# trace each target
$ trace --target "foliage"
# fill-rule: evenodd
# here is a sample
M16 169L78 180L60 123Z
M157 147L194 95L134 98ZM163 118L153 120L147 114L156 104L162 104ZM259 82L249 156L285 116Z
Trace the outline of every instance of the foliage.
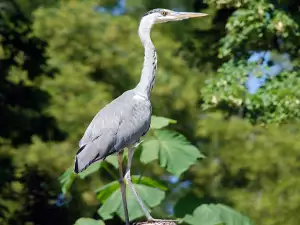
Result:
M245 117L256 123L281 123L293 120L298 120L299 116L298 102L299 96L298 89L299 69L296 65L286 70L282 65L282 69L276 77L270 76L263 81L263 86L255 93L250 93L246 83L250 76L261 77L267 73L271 73L272 65L276 64L280 64L282 60L275 60L283 53L287 52L292 58L292 62L296 61L299 54L300 29L296 19L292 18L285 12L277 8L273 4L262 1L258 3L250 2L233 13L226 25L227 32L225 37L220 40L219 57L227 57L232 59L225 63L218 71L218 75L211 79L207 80L207 84L202 90L204 104L203 109L218 108ZM252 53L260 50L271 50L274 56L273 59L265 63L263 57L256 62L246 61L247 57Z
M204 103L202 108L207 109L216 107L223 110L226 106L230 108L232 114L244 116L254 122L267 123L280 123L300 119L299 102L300 93L298 88L299 80L299 71L286 71L279 74L278 76L267 79L265 85L260 88L257 92L253 94L249 92L245 84L249 76L249 71L254 70L255 72L255 65L248 65L244 62L237 63L230 61L220 68L219 73L217 78L208 80L205 87L202 91ZM263 72L259 70L256 76Z
M144 163L148 163L154 160L159 158L159 163L161 167L166 167L167 171L177 176L179 176L193 164L194 164L197 159L204 156L199 152L197 148L193 146L187 141L185 137L181 135L174 132L170 132L165 130L161 130L159 131L153 131L153 138L142 143L143 148L141 156L141 161ZM177 160L180 158L180 161Z
M182 219L185 221L189 224L194 225L224 225L228 224L233 225L251 225L252 223L248 218L236 212L227 206L220 204L215 204L217 205L211 204L204 204L195 209L193 216L189 215L187 215Z
M78 219L75 223L75 225L104 225L104 223L100 220L96 220L89 218L82 218Z
M299 135L299 127L297 124L281 125L283 126L269 125L266 127L259 125L253 125L247 121L237 117L226 119L220 112L209 116L199 121L199 136L207 141L203 148L209 156L204 160L202 165L195 166L191 172L194 181L192 190L193 196L204 196L217 202L221 197L222 201L236 206L243 212L247 212L248 216L258 223L264 222L266 224L281 224L285 222L288 224L296 224L299 217L296 215L290 218L290 212L296 212L299 208L299 196L294 191L300 180L294 178L299 176L298 165L294 162L299 156L299 139L295 138ZM279 214L282 216L276 220L272 219L278 215L280 209L285 209L285 213ZM263 210L265 214L259 214ZM209 144L212 141L213 145Z
M122 204L121 193L119 189L119 183L115 181L109 185L109 193L105 193L110 196L104 200L99 196L103 196L103 191L107 191L105 186L99 191L98 198L101 201L103 201L103 205L99 208L98 212L101 217L105 220L112 218L114 213L115 213L119 216L124 220L124 212ZM147 206L152 208L160 204L163 199L164 199L165 195L164 191L160 190L156 186L152 187L147 184L143 184L143 182L139 183L135 183L134 186L142 199L143 199L146 205ZM134 196L131 191L127 187L126 191L127 201L129 213L129 217L131 221L143 216L144 214Z
M151 129L160 129L169 125L169 124L173 124L177 122L177 121L167 118L163 117L152 116L151 119Z

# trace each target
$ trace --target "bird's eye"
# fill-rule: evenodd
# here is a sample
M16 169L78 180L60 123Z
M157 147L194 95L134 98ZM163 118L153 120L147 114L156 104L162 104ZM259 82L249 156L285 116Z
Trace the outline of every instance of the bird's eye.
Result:
M165 16L169 13L167 11L163 11L160 13L164 16Z

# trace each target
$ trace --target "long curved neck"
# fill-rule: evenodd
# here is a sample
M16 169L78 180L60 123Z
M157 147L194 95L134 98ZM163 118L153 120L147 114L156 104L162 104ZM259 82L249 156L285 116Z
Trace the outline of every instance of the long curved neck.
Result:
M144 62L141 76L140 80L135 89L138 92L142 95L148 98L150 98L151 91L154 85L156 76L157 64L157 60L156 51L151 39L150 35L151 29L154 23L154 21L149 18L146 17L141 20L139 28L139 35L142 43L144 47Z

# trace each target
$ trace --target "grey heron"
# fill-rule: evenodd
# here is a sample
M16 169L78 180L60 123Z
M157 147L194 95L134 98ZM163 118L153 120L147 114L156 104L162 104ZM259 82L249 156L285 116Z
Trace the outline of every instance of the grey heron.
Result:
M140 205L148 221L165 221L155 219L151 216L132 184L130 171L132 160L136 147L139 143L142 136L146 134L149 129L151 120L152 108L150 100L150 95L155 81L157 66L157 60L156 51L150 36L151 29L154 24L163 23L170 21L178 21L190 18L201 17L208 15L203 13L181 12L177 12L166 9L153 9L145 14L141 19L138 31L139 36L144 47L144 62L140 80L136 87L125 92L117 98L100 110L93 119L87 128L79 144L79 150L76 155L75 159L74 172L77 173L81 172L93 163L103 160L108 156L112 154L117 154L119 167L120 179L120 186L125 216L126 225L129 225L128 212L126 198L126 187L124 182L124 177L126 182ZM122 165L123 161L123 152L124 148L128 148L128 154L127 169L123 179Z

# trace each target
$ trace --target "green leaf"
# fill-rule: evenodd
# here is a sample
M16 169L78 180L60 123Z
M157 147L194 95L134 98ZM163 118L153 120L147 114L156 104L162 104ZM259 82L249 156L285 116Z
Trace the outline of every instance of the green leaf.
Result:
M101 162L97 162L95 163L94 163L87 168L87 169L82 172L78 174L81 179L83 179L90 175L91 174L98 171L101 167Z
M109 197L99 209L98 214L105 220L113 218L113 214L116 214L124 220L125 220L123 207L122 204L121 193L119 189L118 189L109 196ZM151 187L141 184L134 184L134 188L135 187L140 197L141 197L149 211L151 211L150 208L154 207L160 204L163 199L164 199L165 195L164 191L159 190L161 189ZM126 188L127 203L128 207L130 221L142 217L144 214L137 201L135 197L129 189L130 188Z
M151 123L150 128L153 129L160 129L169 125L170 124L174 124L178 121L167 118L163 117L158 117L153 115L151 118Z
M102 203L104 203L106 199L110 197L115 191L120 189L120 185L118 181L114 181L110 183L105 185L100 188L95 190L96 191L98 200ZM136 184L142 184L151 187L158 188L164 191L168 189L163 185L156 181L148 177L142 177L135 175L133 175L132 178L132 182Z
M111 155L109 156L104 160L114 166L117 170L119 166L118 165L118 156L116 155Z
M159 142L156 140L147 140L142 143L142 147L143 146L140 158L141 162L145 164L150 163L150 162L155 160L158 159L159 147Z
M179 199L176 203L176 204L174 208L174 214L175 214L177 218L182 218L186 215L189 214L193 214L193 212L198 206L203 204L207 202L207 200L205 199L201 199L196 196L195 193L191 192L188 192L185 196L183 192L183 194L184 196Z
M103 221L101 220L95 220L91 218L86 218L82 217L84 218L79 218L75 223L74 225L105 225Z
M187 139L182 135L173 131L161 130L155 130L153 139L146 141L142 143L143 148L142 149L141 158L140 158L143 163L147 163L158 158L160 166L164 167L171 173L177 176L179 176L185 171L193 164L195 163L198 158L204 158L204 156L197 148L187 141Z
M99 215L105 220L113 218L113 214L118 214L124 221L124 215L121 196L120 191L120 187L119 182L114 181L96 190L97 194L97 197L103 205L101 207L98 211ZM132 181L138 193L148 208L154 207L159 204L164 199L165 195L164 190L168 189L162 185L148 177L142 177L140 180L140 176L132 176ZM138 218L144 215L141 209L130 189L127 186L126 191L128 208L129 212L129 216L131 220Z
M76 175L73 171L73 167L71 167L67 169L59 178L59 180L62 186L62 192L63 194L67 194L69 191L76 177Z
M132 178L132 182L138 184L142 184L153 187L158 188L165 191L167 190L167 187L152 179L148 177L141 177L137 175L133 175Z
M119 182L118 181L114 181L110 183L105 185L100 188L95 190L96 194L97 192L97 197L100 202L103 203L105 202L107 198L108 198L117 190L119 190L120 186Z
M253 225L252 221L250 219L236 211L228 206L221 204L217 204L215 207L215 211L219 211L221 215L222 218L226 224L227 225Z
M189 224L194 225L228 225L252 225L252 223L249 218L246 217L227 206L220 204L203 204L194 210L193 215L186 215L183 219L183 221Z
M194 216L187 215L182 219L186 222L193 225L211 225L222 224L222 219L219 213L217 211L217 213L207 205L203 205L199 207L193 212Z
M70 167L58 178L61 184L63 184L67 182L69 178L69 177L73 172L73 167Z
M98 210L98 214L104 219L102 220L108 220L113 218L113 214L116 212L120 211L119 208L121 207L121 203L122 201L120 191L117 191L117 190L112 193Z

